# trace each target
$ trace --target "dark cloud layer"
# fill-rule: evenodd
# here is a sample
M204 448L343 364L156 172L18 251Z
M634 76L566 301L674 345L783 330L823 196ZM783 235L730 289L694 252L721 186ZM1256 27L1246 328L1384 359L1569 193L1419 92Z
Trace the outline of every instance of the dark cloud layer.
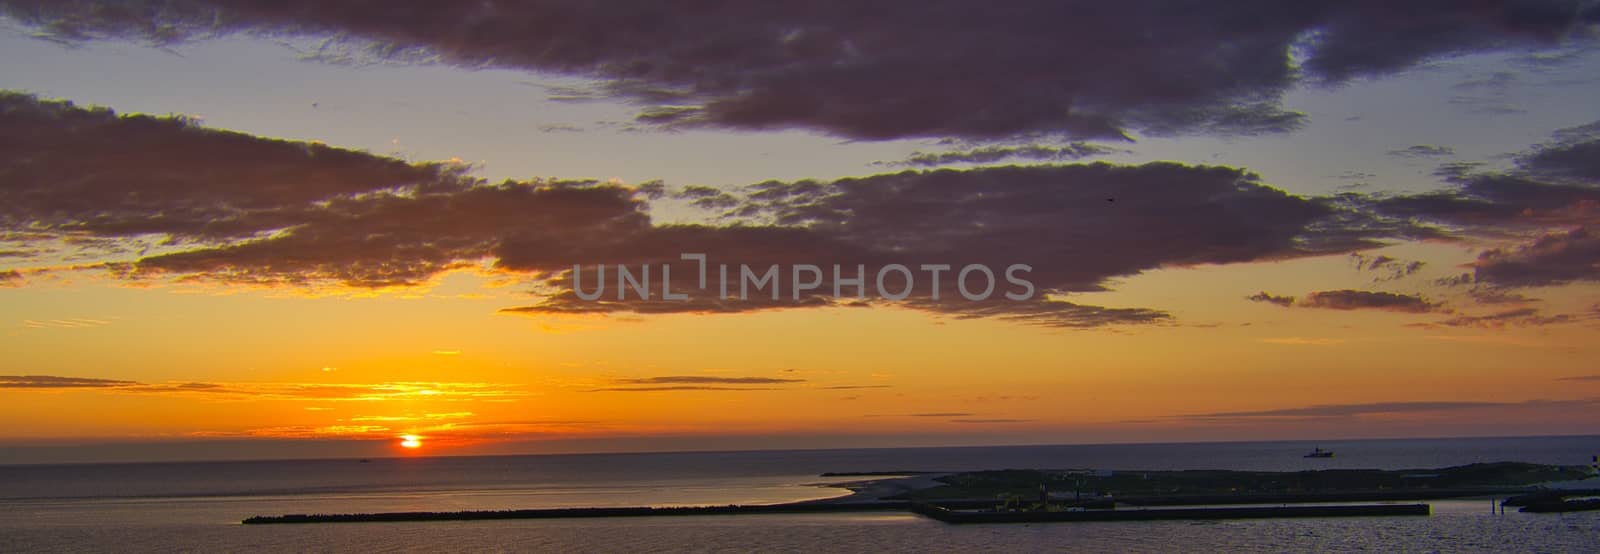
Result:
M1458 236L1534 237L1523 244L1484 250L1474 263L1471 275L1450 278L1444 284L1462 285L1473 284L1483 287L1532 287L1600 280L1600 242L1593 230L1600 227L1600 137L1600 121L1555 132L1551 139L1513 157L1514 167L1506 170L1481 170L1474 164L1447 164L1439 172L1452 185L1448 189L1421 194L1364 198L1352 202L1356 209L1422 226L1439 225Z
M1467 233L1544 228L1555 225L1572 225L1594 217L1600 198L1600 190L1591 185L1543 181L1524 173L1480 173L1453 177L1454 188L1415 195L1382 197L1372 200L1372 206L1377 212L1423 222L1448 225Z
M559 240L649 225L643 202L634 189L588 181L532 180L491 185L465 175L463 167L405 161L312 143L277 140L203 128L181 118L119 115L105 108L86 108L12 92L0 92L0 215L0 243L39 246L23 250L34 256L64 245L85 245L113 253L151 236L164 245L163 252L111 267L125 276L190 275L212 280L262 284L310 284L329 281L360 287L416 284L442 271L485 259L503 239Z
M1592 0L1245 0L1225 3L1145 0L1017 0L1000 9L966 0L765 2L625 0L616 2L411 0L381 3L319 0L4 0L0 11L56 41L132 38L164 45L237 33L329 39L313 55L335 61L358 59L410 62L438 60L467 67L500 67L590 77L600 84L566 97L622 97L647 106L638 118L646 123L752 129L806 128L857 139L924 137L1006 138L1031 133L1120 138L1126 133L1262 133L1296 128L1305 116L1281 108L1279 98L1291 87L1306 81L1332 83L1398 72L1435 58L1478 52L1534 50L1589 39L1600 13Z
M887 264L949 264L952 269L935 288L925 275L918 277L902 305L957 318L994 318L1044 326L1079 327L1163 321L1168 315L1153 309L1086 306L1048 296L1103 289L1105 280L1164 267L1246 262L1355 250L1395 235L1395 230L1329 199L1293 196L1238 168L1161 163L1138 165L1091 164L914 171L829 181L764 182L730 191L694 186L671 190L657 182L631 187L581 180L540 179L489 184L448 166L409 163L359 152L204 129L178 119L126 116L8 93L0 136L23 147L0 154L0 171L26 177L6 181L4 230L20 252L48 242L88 238L109 244L154 238L166 247L107 267L129 279L172 277L269 286L335 284L364 288L418 284L451 269L490 263L501 270L545 279L555 292L540 303L506 310L513 313L725 313L780 308L875 304L872 300L831 299L835 277L827 271L819 288L802 296L725 301L703 292L684 302L649 299L582 301L571 289L573 266L670 266L681 284L699 269L679 253L706 252L710 262L789 269L796 264L840 265L846 279L860 266L869 281L859 295L877 297L874 274ZM655 225L648 215L648 200L669 195L723 212L721 224ZM987 302L961 299L954 272L972 263L996 271L996 293ZM1005 301L1004 270L1014 263L1032 266L1023 277L1038 287L1030 301Z
M763 183L751 186L750 199L736 214L818 231L851 243L881 251L925 253L935 258L979 257L951 262L984 262L1000 267L1018 260L1035 260L1034 276L1045 288L1068 291L1099 290L1102 279L1162 266L1238 262L1346 249L1366 244L1345 236L1319 233L1316 224L1335 215L1338 210L1322 201L1291 195L1261 182L1257 176L1236 168L1162 163L1127 166L1100 163L1062 166L981 168L967 171L906 172L822 183L813 181Z
M677 280L697 275L697 265L677 259L684 252L707 252L714 282L718 263L764 268L776 264L785 271L798 262L827 266L818 289L800 298L721 300L703 291L688 301L583 301L571 289L570 275L553 282L565 291L541 304L513 309L520 313L590 313L607 311L725 313L796 304L834 305L832 263L841 265L841 279L866 274L866 305L879 293L872 277L886 265L948 264L955 269L976 263L993 269L1001 287L1004 268L1021 262L1032 266L1026 277L1038 287L1039 298L1025 302L996 299L978 302L963 300L951 272L935 288L925 275L918 277L906 305L959 318L1000 318L1047 326L1076 327L1159 321L1167 316L1154 310L1101 308L1045 298L1043 294L1102 290L1104 280L1162 267L1277 259L1351 250L1372 244L1364 228L1344 224L1360 218L1322 200L1294 196L1260 182L1256 176L1234 168L1163 163L1128 166L1102 164L981 168L969 170L913 171L833 181L764 182L745 187L725 216L732 226L683 225L640 228L638 233L570 243L506 241L497 252L503 268L557 274L576 264L588 265L587 290L594 290L596 264L668 266Z
M1451 188L1426 194L1305 197L1287 194L1239 168L1158 163L1135 166L1092 164L916 171L832 181L765 182L734 190L540 179L487 184L451 164L417 164L361 152L201 128L181 118L133 117L0 92L0 252L26 259L65 248L122 253L115 274L132 279L171 277L264 285L416 285L450 269L487 264L553 285L554 294L507 313L725 313L797 307L878 305L875 300L832 300L833 275L799 298L583 301L571 291L573 265L671 265L681 283L694 269L676 255L704 251L713 263L842 266L871 274L888 264L1029 264L1037 295L1027 302L963 300L949 275L938 288L920 281L901 305L955 318L987 318L1063 328L1165 321L1161 310L1079 305L1061 296L1103 289L1108 280L1159 268L1269 260L1356 250L1390 239L1561 230L1530 243L1485 251L1474 265L1474 283L1490 287L1544 286L1599 279L1600 122L1561 130L1499 172L1459 163L1440 170ZM854 139L940 137L967 150L914 154L904 165L1074 160L1110 149L1060 137L1121 140L1131 133L1251 134L1294 129L1304 116L1282 109L1278 99L1293 86L1391 74L1436 58L1481 52L1528 50L1593 41L1600 8L1594 0L1353 0L1201 2L1023 0L1001 9L964 1L759 3L626 1L588 4L553 0L482 3L412 0L393 3L234 0L0 0L1 13L55 41L130 39L168 45L235 34L324 39L315 56L508 68L591 78L592 87L559 91L561 97L624 99L643 106L639 120L654 125L762 129L803 128ZM1342 289L1289 298L1262 293L1251 299L1287 306L1426 312L1438 307L1418 296ZM668 196L723 215L716 225L656 225L647 202ZM1400 279L1418 268L1375 258L1361 266ZM1497 75L1462 84L1462 94L1490 94L1507 78ZM1541 317L1492 314L1451 320L1474 326ZM1414 158L1449 155L1448 147L1417 145L1390 153ZM18 285L21 273L0 272L0 285Z
M130 266L117 268L131 275L188 274L233 282L267 284L305 284L332 281L362 288L415 284L443 271L469 265L493 255L507 241L584 243L587 237L626 233L649 226L641 201L627 187L598 185L590 181L530 181L458 187L406 195L384 195L336 201L307 210L304 221L271 238L147 257Z
M1600 183L1600 120L1589 124L1555 131L1552 141L1541 145L1519 157L1518 162L1520 166L1546 178L1567 179L1592 184Z
M66 102L41 101L29 95L0 91L0 226L8 231L93 238L155 234L189 242L248 238L301 222L308 216L300 210L315 202L386 190L421 190L451 176L448 167L432 164L415 164L312 143L284 141L204 128L182 118L119 115L106 108L80 108Z
M528 314L614 313L728 313L787 308L882 305L873 275L887 265L949 264L937 287L920 271L901 306L959 319L981 318L1066 328L1166 321L1170 316L1152 308L1087 306L1062 298L1074 293L1103 290L1108 280L1160 268L1261 261L1353 251L1398 238L1425 236L1442 217L1436 212L1403 218L1384 211L1403 200L1427 204L1428 197L1361 199L1292 196L1239 168L1162 163L1119 165L1106 163L911 171L829 181L770 181L733 189L648 183L632 187L587 180L541 179L487 183L454 166L410 163L367 153L200 128L181 119L128 116L10 93L0 95L0 141L17 147L0 151L1 194L0 231L8 250L28 259L66 240L113 246L152 239L164 244L157 252L131 254L105 266L124 279L180 278L271 286L342 285L363 288L418 284L451 269L487 264L540 283L542 300L504 311ZM687 287L699 268L679 253L707 253L709 263L781 268L780 281L798 263L825 268L817 290L725 301L709 291L691 291L691 300L579 299L572 289L573 268L606 265L614 294L616 266L671 268L675 282ZM1597 243L1581 228L1522 248L1486 251L1476 268L1478 281L1515 285L1555 284L1592 278ZM1513 197L1531 203L1528 186L1558 192L1540 202L1559 213L1591 190L1575 178L1574 162L1552 162L1536 153L1523 156L1519 175L1461 175L1452 201L1474 203L1480 213L1509 218ZM1348 290L1254 299L1296 306L1423 312L1437 307L1419 297ZM717 224L657 225L649 217L649 201L669 196L721 213ZM996 272L996 294L983 302L963 299L954 272L972 263ZM1015 289L1002 275L1011 264L1025 264L1034 295L1023 302L1000 296ZM1363 270L1409 275L1419 266L1380 256L1355 259ZM1577 127L1536 152L1580 147L1593 138ZM1537 171L1562 167L1562 183L1535 181ZM859 268L867 283L831 294Z
M1596 222L1600 215L1600 161L1600 124L1596 123L1556 131L1551 140L1514 156L1515 168L1502 171L1480 171L1476 164L1446 164L1438 171L1452 187L1428 193L1373 198L1369 207L1377 212L1424 222L1450 225L1472 231L1538 228L1579 225Z
M1444 164L1438 172L1451 186L1442 190L1418 194L1363 197L1347 196L1364 209L1418 223L1446 225L1464 233L1522 232L1556 226L1570 227L1600 222L1600 161L1600 122L1556 131L1551 139L1513 157L1514 167L1507 170L1482 170L1477 163Z
M1516 248L1487 250L1480 255L1474 265L1474 282L1516 287L1557 285L1577 281L1600 281L1600 238L1586 226L1564 233L1548 235L1533 242Z

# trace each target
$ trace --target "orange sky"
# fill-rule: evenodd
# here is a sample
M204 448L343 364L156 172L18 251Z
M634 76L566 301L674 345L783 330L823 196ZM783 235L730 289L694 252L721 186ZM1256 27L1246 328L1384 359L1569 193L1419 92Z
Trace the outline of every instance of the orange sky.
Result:
M1286 309L1248 301L1249 285L1228 283L1242 274L1280 274L1303 290L1363 279L1346 258L1332 257L1299 261L1165 270L1125 281L1116 293L1088 294L1103 305L1163 303L1181 322L1129 328L1064 331L995 321L953 319L895 308L838 308L711 316L517 316L493 311L518 293L482 286L477 275L453 274L434 286L358 296L352 290L313 298L286 291L160 285L131 288L89 276L0 290L19 323L3 335L11 363L37 375L77 375L124 381L80 387L0 388L0 419L17 422L2 433L9 442L231 438L400 440L402 434L422 437L424 453L623 447L642 437L686 437L672 448L739 446L753 436L792 437L796 445L819 445L805 437L850 436L884 444L1078 442L1585 432L1598 382L1588 362L1597 354L1590 327L1426 328L1438 315ZM1210 414L1303 408L1309 406L1355 406L1346 413L1226 416Z

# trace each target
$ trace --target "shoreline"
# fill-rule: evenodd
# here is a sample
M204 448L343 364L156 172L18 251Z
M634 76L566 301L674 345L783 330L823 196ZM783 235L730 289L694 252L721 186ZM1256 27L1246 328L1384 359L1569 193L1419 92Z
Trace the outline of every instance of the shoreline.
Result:
M1006 470L997 472L880 472L822 475L835 477L869 476L874 478L815 483L817 487L840 488L850 492L836 497L763 505L584 507L488 511L259 515L243 520L241 524L348 523L712 515L791 514L872 511L909 512L949 523L979 523L1166 520L1171 519L1253 519L1260 518L1429 515L1431 505L1405 502L1453 499L1511 497L1541 490L1541 484L1506 480L1473 481L1476 485L1391 489L1371 482L1365 487L1274 491L1215 488L1236 483L1237 472L1183 475L1217 485L1207 489L1138 494L1074 493L1072 500L1050 495L1046 478L1087 474L1072 471ZM1455 472L1513 471L1558 472L1571 468L1525 464L1488 464L1439 469L1442 475ZM1122 479L1135 476L1141 483L1154 480L1154 472L1127 472ZM1025 497L1017 493L1016 484L1035 487L1037 496ZM1249 473L1252 478L1279 479L1291 474ZM1391 472L1377 472L1368 478L1392 477ZM1010 487L994 488L997 481Z
M830 498L801 501L793 504L854 504L887 501L894 497L942 485L936 480L957 472L902 472L900 473L864 473L859 475L878 475L878 478L816 484L820 487L839 488L851 491L847 494ZM824 474L823 476L846 476L846 474Z

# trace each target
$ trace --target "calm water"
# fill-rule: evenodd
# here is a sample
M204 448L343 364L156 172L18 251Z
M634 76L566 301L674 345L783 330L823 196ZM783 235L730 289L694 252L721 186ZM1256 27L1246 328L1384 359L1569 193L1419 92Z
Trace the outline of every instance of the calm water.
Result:
M831 450L817 451L541 456L297 461L23 466L0 467L0 552L172 550L597 551L683 550L772 551L862 550L1279 551L1334 550L1600 552L1600 512L1560 515L1490 514L1488 500L1435 502L1435 515L1427 518L1379 518L999 526L952 526L904 514L856 514L279 526L240 526L239 519L262 514L781 502L838 495L844 491L820 486L822 472L1023 468L1198 469L1419 468L1503 460L1580 465L1600 449L1600 437L1326 442L1316 444L1339 452L1331 461L1300 458L1313 444L1305 442Z

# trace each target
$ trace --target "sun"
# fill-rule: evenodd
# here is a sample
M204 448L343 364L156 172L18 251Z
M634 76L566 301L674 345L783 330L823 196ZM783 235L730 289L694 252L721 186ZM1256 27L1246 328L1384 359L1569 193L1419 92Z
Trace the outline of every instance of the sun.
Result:
M410 449L414 449L419 448L422 444L421 437L414 435L404 435L399 438L401 439L400 446Z

